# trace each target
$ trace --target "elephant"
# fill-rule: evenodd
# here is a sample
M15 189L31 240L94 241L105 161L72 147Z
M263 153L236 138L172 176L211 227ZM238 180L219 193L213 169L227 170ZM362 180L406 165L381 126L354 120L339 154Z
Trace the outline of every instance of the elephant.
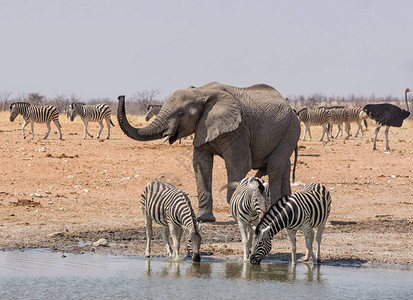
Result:
M119 96L117 116L120 127L128 137L140 141L163 139L171 144L181 138L194 134L193 167L197 186L198 200L197 220L203 222L215 222L215 217L213 213L212 180L213 159L216 154L224 159L227 173L228 183L241 181L251 169L258 170L255 176L260 177L268 174L271 203L285 195L291 193L290 180L290 156L296 148L300 134L300 123L298 118L283 96L274 87L264 84L258 84L242 88L226 85L216 82L212 82L200 87L189 87L175 91L168 97L156 118L148 126L141 128L135 128L127 121L125 109L125 95ZM227 202L229 203L233 190L227 189Z

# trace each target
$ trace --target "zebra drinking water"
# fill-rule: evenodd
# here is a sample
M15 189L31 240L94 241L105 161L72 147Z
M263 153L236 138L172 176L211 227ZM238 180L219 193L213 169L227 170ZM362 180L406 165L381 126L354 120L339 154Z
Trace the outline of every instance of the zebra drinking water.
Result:
M10 121L13 122L18 115L21 114L24 120L24 123L22 127L22 133L24 140L26 137L24 129L26 125L30 122L31 124L32 139L34 139L34 122L39 123L46 123L47 129L48 130L44 138L45 140L49 134L51 129L50 124L52 120L60 132L60 140L62 137L61 126L59 122L59 113L56 107L51 105L43 106L38 106L32 105L26 102L15 102L10 105Z
M251 248L254 231L253 228L258 224L260 215L266 211L269 206L269 195L268 184L261 179L256 177L243 178L239 183L236 182L228 184L228 188L236 188L230 200L230 210L231 214L237 222L241 233L242 240L244 251L244 261L248 261Z
M312 139L311 134L310 127L314 125L321 125L323 128L323 132L320 141L323 141L325 133L327 136L327 140L330 140L329 134L328 125L330 118L330 110L322 108L320 109L312 109L304 108L297 112L297 114L301 122L305 124L304 134L302 140L305 140L306 134L308 130L310 140Z
M261 219L256 228L253 243L253 249L249 260L253 264L259 264L262 260L271 250L271 240L278 232L285 228L290 239L292 247L292 264L295 265L296 261L296 234L297 230L302 230L305 237L307 251L304 260L308 260L311 256L314 264L320 263L320 247L322 236L328 216L330 212L331 200L330 194L326 187L320 184L311 184L301 188L300 191L291 195L287 195L279 199L265 214ZM317 257L313 252L314 228L318 228L316 237L317 245Z
M100 129L97 135L98 139L103 129L103 120L105 120L107 124L108 132L107 139L111 138L110 137L110 125L115 126L111 120L111 111L108 105L104 103L95 105L89 105L82 103L73 103L69 105L69 109L67 115L72 122L77 115L79 115L84 124L84 139L86 139L86 135L88 135L92 138L94 136L87 131L88 122L98 122Z
M162 237L166 245L167 254L175 259L179 258L180 238L184 229L188 235L188 244L187 248L194 262L198 262L201 260L199 252L201 243L201 237L195 215L188 197L184 192L167 183L159 181L155 181L147 184L141 196L141 206L145 220L147 241L147 245L145 253L145 257L150 258L150 249L152 234L152 220L163 226ZM170 232L172 235L173 249L170 248L169 237Z

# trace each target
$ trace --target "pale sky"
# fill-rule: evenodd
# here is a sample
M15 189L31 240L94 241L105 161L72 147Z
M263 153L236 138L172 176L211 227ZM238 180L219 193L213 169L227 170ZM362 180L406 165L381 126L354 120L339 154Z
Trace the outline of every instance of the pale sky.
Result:
M120 93L130 97L138 91L157 89L160 93L159 98L163 99L175 90L192 85L199 86L214 81L237 86L246 86L258 83L266 83L275 87L285 96L321 93L327 96L347 96L351 94L382 97L390 95L402 98L405 87L413 88L413 1L409 0L302 0L244 1L240 0L198 1L161 1L47 0L0 0L0 92L10 92L14 95L35 92L49 97L74 94L83 99L102 97L116 98Z

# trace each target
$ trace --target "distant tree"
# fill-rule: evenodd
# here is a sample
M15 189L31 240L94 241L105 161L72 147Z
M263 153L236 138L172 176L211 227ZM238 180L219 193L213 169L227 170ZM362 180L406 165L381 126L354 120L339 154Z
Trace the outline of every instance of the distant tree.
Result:
M0 111L8 110L11 102L11 97L12 93L8 92L1 92L0 95Z
M163 104L163 101L158 100L155 98L159 95L159 91L157 89L154 89L150 90L145 90L136 92L136 94L130 98L127 102L129 105L129 113L132 114L136 114L141 115L146 114L146 111L147 105L152 104Z
M47 100L45 96L44 96L39 93L29 93L27 96L25 101L26 101L33 105L44 105L46 101Z

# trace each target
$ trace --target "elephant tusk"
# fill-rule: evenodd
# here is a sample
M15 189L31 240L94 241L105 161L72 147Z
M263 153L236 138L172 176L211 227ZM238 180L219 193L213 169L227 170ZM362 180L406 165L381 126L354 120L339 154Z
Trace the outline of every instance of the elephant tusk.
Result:
M169 140L171 136L172 135L169 135L165 136L165 137L162 141L163 143Z

